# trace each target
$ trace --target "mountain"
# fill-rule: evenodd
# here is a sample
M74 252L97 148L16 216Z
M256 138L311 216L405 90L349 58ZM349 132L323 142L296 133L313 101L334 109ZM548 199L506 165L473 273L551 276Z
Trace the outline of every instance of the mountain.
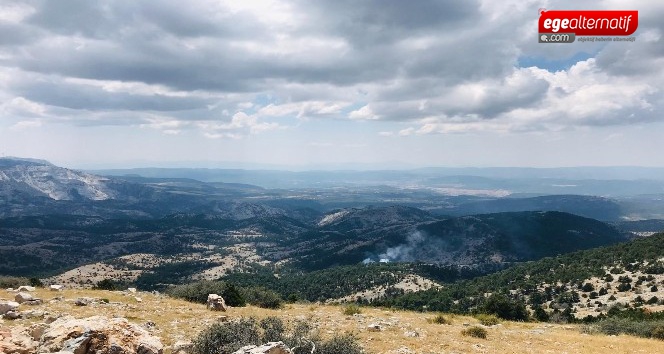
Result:
M319 222L316 228L297 237L285 245L282 250L300 266L309 269L321 269L329 266L368 262L386 261L476 265L490 263L521 262L625 241L634 236L599 221L561 212L522 212L475 215L441 220L419 209L402 207L341 210L325 215Z
M557 211L570 213L590 218L606 221L614 221L619 220L623 214L622 206L616 201L608 198L594 196L572 195L549 195L524 198L505 198L486 200L473 200L460 203L455 207L445 209L443 212L452 215L469 215L504 212L535 211Z
M450 311L467 312L483 307L489 293L502 296L517 304L528 304L533 310L539 307L545 308L550 315L565 309L571 310L568 314L580 319L589 315L596 316L609 313L614 306L618 310L628 307L638 308L642 307L660 311L664 294L664 250L661 246L664 241L664 233L659 233L649 237L639 238L629 242L580 251L520 264L499 272L470 280L449 284L445 288L404 295L388 300L384 303L399 307L418 309L424 306L436 311Z
M13 158L0 158L0 195L4 198L9 198L16 194L24 193L32 197L45 197L55 200L105 200L115 198L117 194L110 183L111 179L55 166L45 161Z

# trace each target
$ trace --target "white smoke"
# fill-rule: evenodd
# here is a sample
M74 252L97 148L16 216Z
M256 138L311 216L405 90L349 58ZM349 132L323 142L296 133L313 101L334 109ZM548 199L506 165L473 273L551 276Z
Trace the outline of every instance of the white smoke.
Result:
M393 247L389 248L383 253L379 255L379 259L387 259L391 261L404 262L409 262L416 261L418 258L416 252L423 247L426 241L426 237L421 231L415 231L407 236L406 243Z

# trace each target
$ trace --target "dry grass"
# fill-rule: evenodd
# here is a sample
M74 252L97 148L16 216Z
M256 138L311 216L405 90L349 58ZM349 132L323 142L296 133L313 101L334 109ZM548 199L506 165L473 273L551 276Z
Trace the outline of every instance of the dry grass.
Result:
M285 320L307 319L316 324L324 336L350 331L358 334L360 341L369 353L398 353L400 348L402 353L596 353L664 353L664 341L624 336L611 337L607 336L582 334L578 326L529 323L504 322L486 329L489 336L485 339L462 336L461 331L478 322L475 318L462 316L447 316L452 320L450 324L443 326L428 322L429 314L364 307L361 314L345 316L339 306L323 306L307 304L286 305L283 309L270 310L253 307L233 308L227 313L211 312L202 305L145 293L129 294L118 292L87 290L67 290L55 293L40 288L35 295L46 300L44 305L32 307L22 306L21 310L44 310L54 314L71 314L78 317L99 315L127 317L130 321L140 324L150 321L156 324L153 333L161 338L165 345L169 345L178 340L185 340L194 338L199 331L215 322L220 315L226 315L230 318L249 316L260 318L268 316L278 316ZM107 299L112 303L81 307L75 306L71 300L82 296ZM24 325L38 320L8 321L4 320L0 326ZM366 327L373 323L379 323L384 329L380 332L370 332ZM0 289L0 298L11 299L13 294ZM64 296L63 301L48 301L57 296ZM414 332L420 336L414 337L407 335ZM141 297L142 303L136 300L136 296Z

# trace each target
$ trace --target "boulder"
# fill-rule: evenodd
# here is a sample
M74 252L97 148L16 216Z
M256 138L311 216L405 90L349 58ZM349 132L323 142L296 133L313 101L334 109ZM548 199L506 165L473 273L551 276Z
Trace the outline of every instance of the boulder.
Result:
M193 343L188 341L177 341L172 347L172 353L175 354L188 354L193 352Z
M22 317L22 315L19 311L15 310L14 310L6 312L3 316L3 318L11 320L14 320Z
M27 301L31 301L35 299L32 295L26 292L19 292L19 293L15 295L15 301L19 303L19 304Z
M33 338L26 332L24 327L19 327L8 329L0 329L0 353L7 354L30 354L37 353L38 342L33 340Z
M383 330L383 328L380 324L374 323L367 325L367 330L370 331L375 332L379 332Z
M84 297L80 297L75 300L74 303L77 306L86 306L92 303L93 301L93 299L92 298Z
M131 293L136 293L137 291L137 289L132 287L130 287L126 290Z
M260 346L251 345L240 348L240 349L232 354L294 354L283 342L271 342Z
M96 316L83 319L76 319L70 316L64 316L55 321L42 333L39 349L43 352L65 351L80 354L107 353L125 353L158 354L163 353L163 346L159 339L149 334L149 332L139 326L129 323L125 318L114 318L110 319L102 316Z
M18 309L19 305L19 303L18 302L2 300L1 302L0 300L0 315L3 315L10 311L14 311Z
M34 299L26 301L23 302L24 306L25 305L35 306L43 304L43 300L42 299L34 298Z
M22 291L26 291L29 292L37 290L36 289L36 288L32 286L21 286L16 290L20 292Z
M49 288L50 291L62 291L64 287L63 285L50 285Z
M216 294L210 294L208 295L207 304L207 308L214 311L227 311L227 307L223 298L223 297L220 296Z

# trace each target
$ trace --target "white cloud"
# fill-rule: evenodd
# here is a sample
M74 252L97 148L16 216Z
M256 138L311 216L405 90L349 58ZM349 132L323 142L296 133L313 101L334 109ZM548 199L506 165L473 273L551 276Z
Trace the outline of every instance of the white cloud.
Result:
M374 113L369 105L366 105L355 111L350 112L349 117L350 119L357 120L372 120L379 119L379 117Z

